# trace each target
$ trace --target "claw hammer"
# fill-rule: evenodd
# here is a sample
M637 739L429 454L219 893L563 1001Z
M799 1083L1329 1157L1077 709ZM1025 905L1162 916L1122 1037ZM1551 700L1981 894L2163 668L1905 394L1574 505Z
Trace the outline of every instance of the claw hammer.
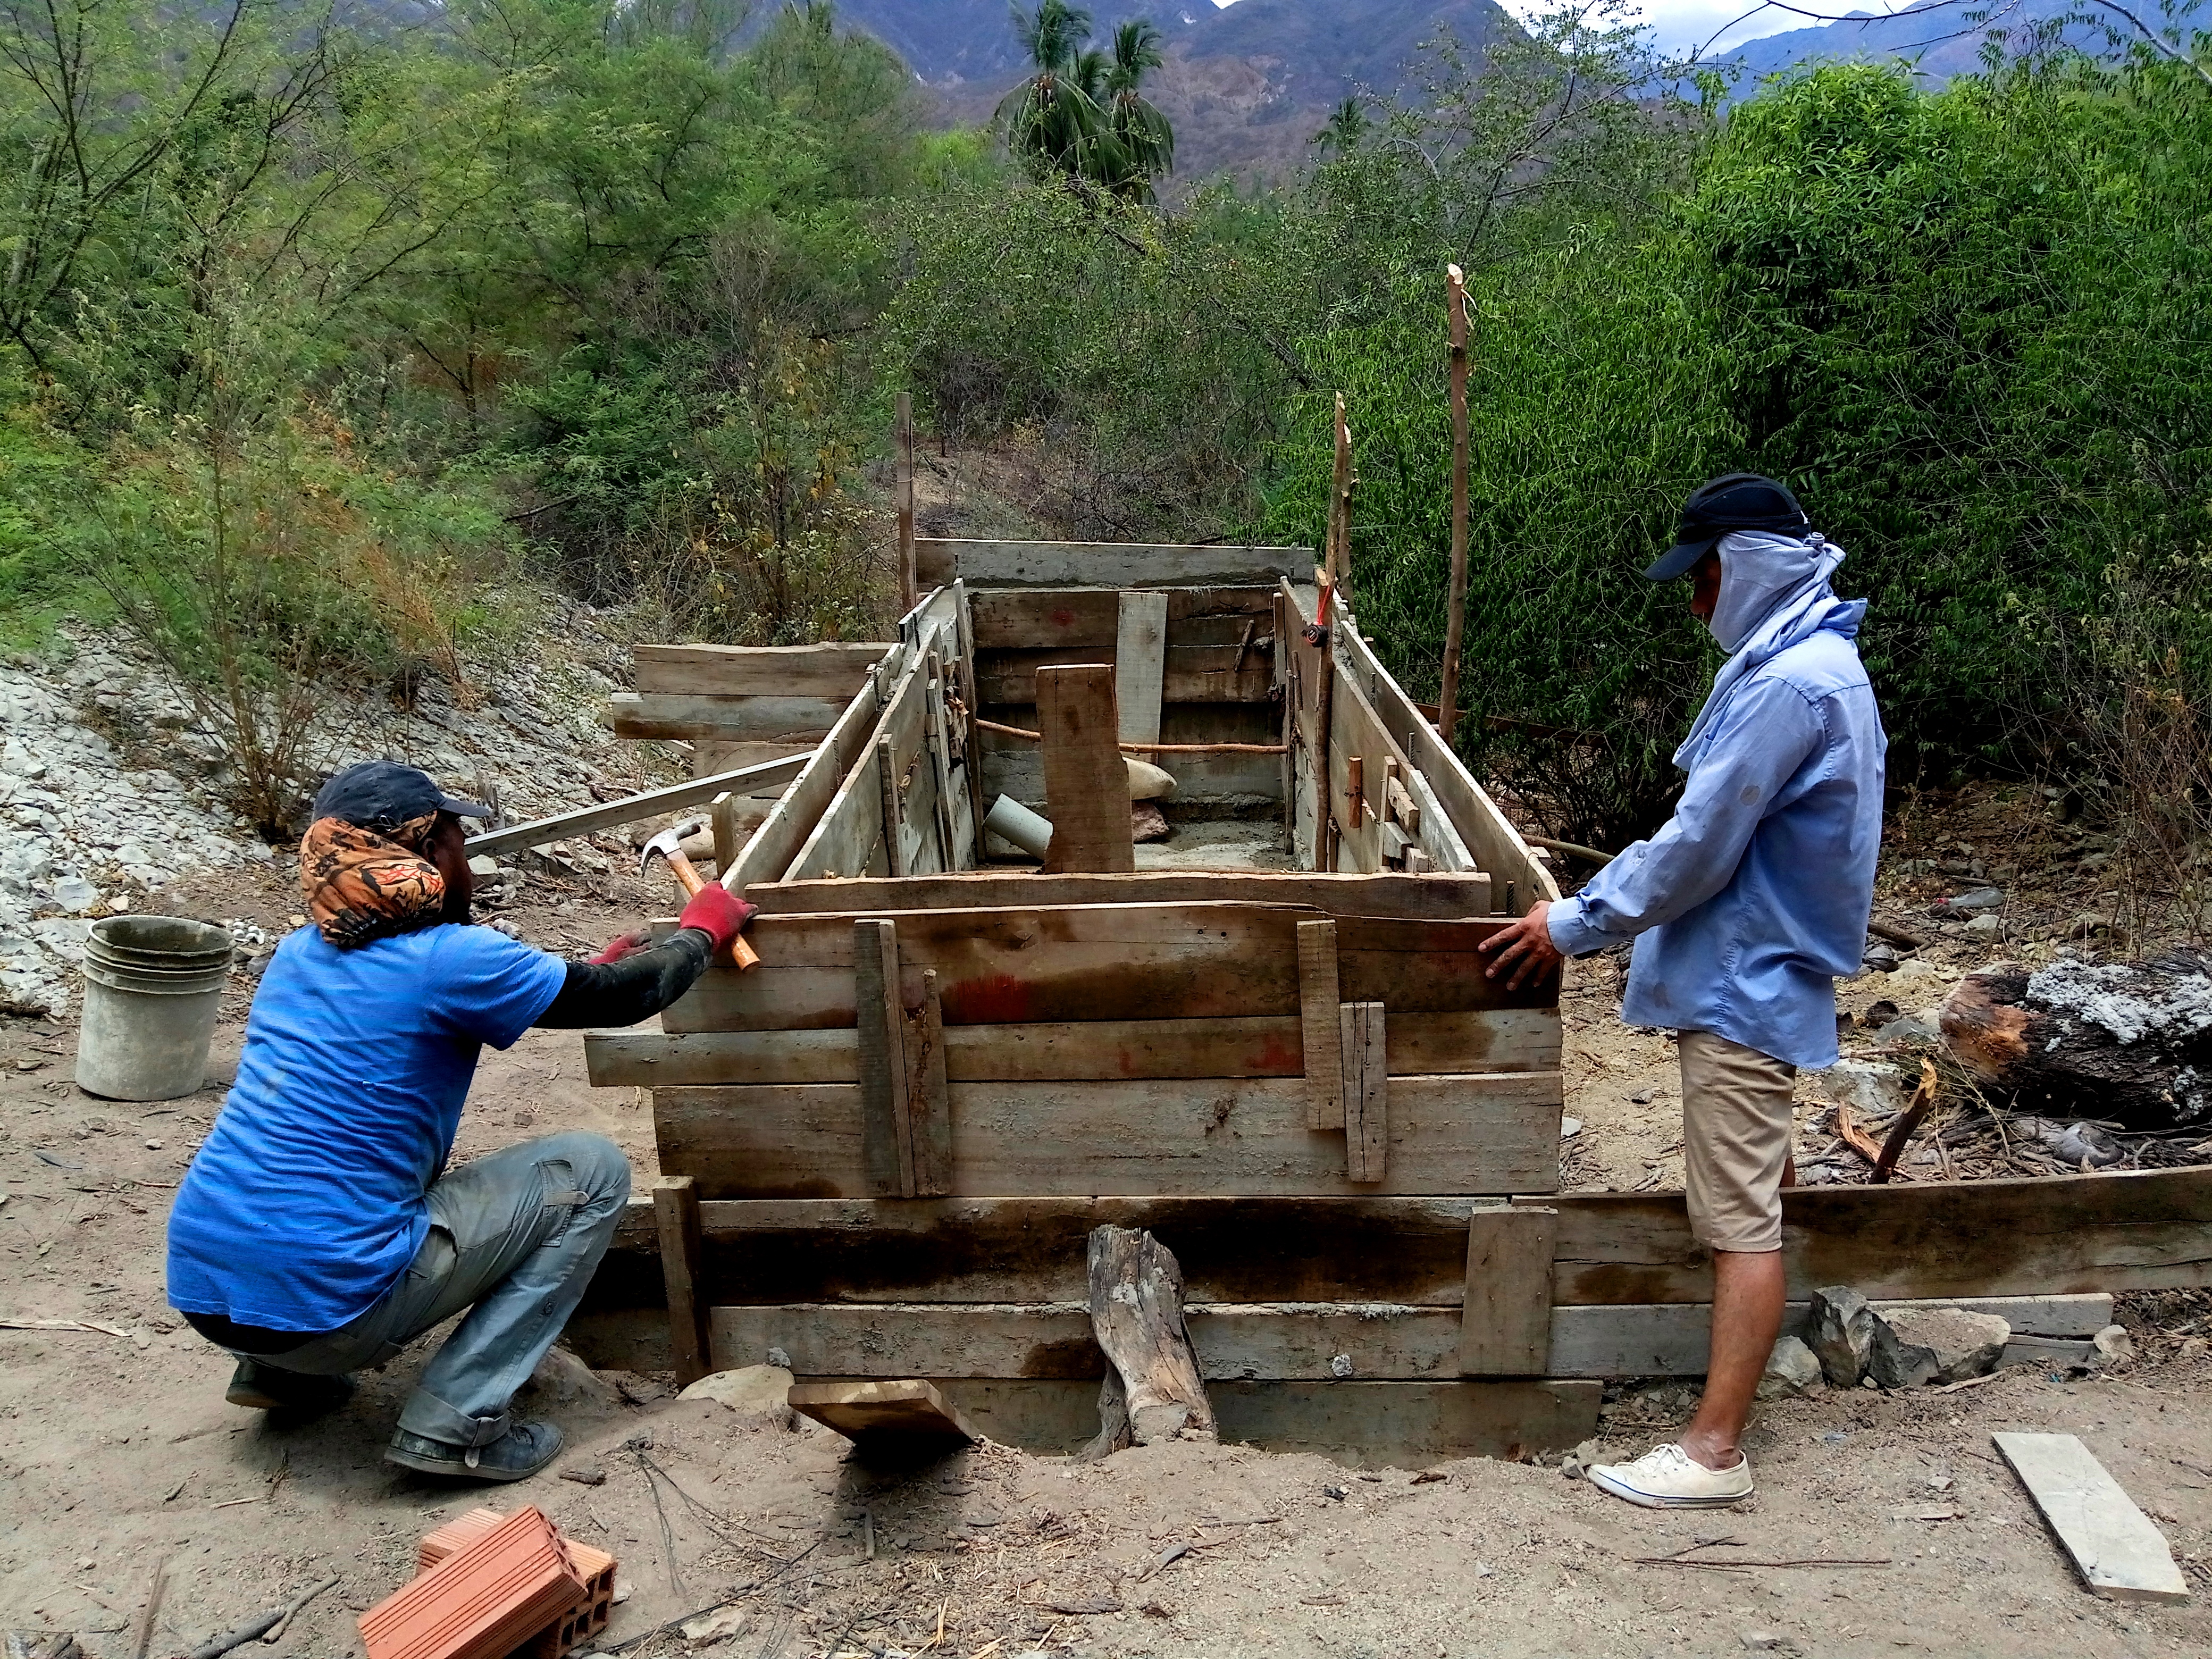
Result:
M696 895L707 884L691 864L682 846L683 840L707 827L707 820L696 819L668 828L647 842L641 852L639 871L641 876L655 856L663 858L678 879L687 898ZM731 959L740 973L758 966L761 959L741 933L732 939Z

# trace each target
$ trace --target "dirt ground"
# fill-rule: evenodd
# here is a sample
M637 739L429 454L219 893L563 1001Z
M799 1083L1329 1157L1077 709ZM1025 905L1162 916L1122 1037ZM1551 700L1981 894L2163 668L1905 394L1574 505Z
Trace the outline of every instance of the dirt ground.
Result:
M75 1090L71 1026L0 1019L0 1321L82 1320L101 1328L0 1330L0 1628L75 1631L94 1659L133 1659L131 1628L161 1563L172 1575L151 1655L179 1654L329 1576L342 1576L274 1644L280 1656L354 1652L353 1619L408 1577L418 1534L482 1501L538 1504L574 1535L617 1554L628 1594L604 1643L653 1659L691 1647L724 1659L901 1652L1000 1659L1036 1650L1089 1655L1551 1656L2202 1653L2212 1650L2212 1371L2206 1298L2181 1293L2126 1304L2139 1358L2119 1372L2074 1382L2022 1370L1956 1395L1836 1394L1765 1406L1747 1443L1761 1491L1737 1510L1687 1516L1634 1510L1550 1466L1478 1461L1361 1474L1316 1457L1181 1443L1079 1466L989 1446L916 1470L863 1468L828 1431L751 1423L710 1401L677 1402L662 1378L560 1370L540 1391L572 1443L554 1471L501 1494L439 1484L380 1461L390 1425L429 1344L368 1378L349 1407L319 1425L287 1425L222 1403L229 1364L165 1306L161 1234L168 1194L221 1103L247 1000L241 978L208 1089L160 1107L102 1103ZM1566 994L1570 1184L1589 1189L1679 1185L1679 1099L1669 1042L1619 1026L1617 963L1577 963ZM2200 1601L2175 1609L2108 1603L2086 1595L1988 1438L2004 1428L2078 1433L2166 1533ZM509 1053L485 1054L456 1150L462 1158L556 1127L588 1127L615 1137L643 1178L653 1172L649 1113L634 1091L590 1090L574 1035L532 1032ZM506 915L525 938L573 954L670 905L659 884L616 874L586 888L533 877ZM1688 1416L1690 1388L1610 1389L1600 1450L1633 1456ZM201 887L184 909L282 932L297 903L284 866ZM1945 937L1905 980L1876 975L1844 988L1849 1012L1887 994L1910 1012L1994 947ZM2072 918L2100 877L2046 851L2016 902L2025 941ZM1943 884L1980 878L1904 870L1926 854L1909 823L1894 843L1884 914L1909 918ZM692 1644L662 1625L728 1601L735 1628ZM1705 1539L1703 1560L1858 1565L1694 1566L1661 1561ZM1945 847L1962 841L1956 813L1928 833ZM1958 860L1996 865L1990 847Z

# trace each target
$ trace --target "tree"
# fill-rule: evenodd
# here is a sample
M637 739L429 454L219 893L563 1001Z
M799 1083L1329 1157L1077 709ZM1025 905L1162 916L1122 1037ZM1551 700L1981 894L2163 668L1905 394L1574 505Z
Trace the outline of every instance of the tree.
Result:
M1325 154L1333 153L1340 159L1356 150L1370 131L1372 125L1357 96L1347 95L1333 110L1325 125L1310 141Z
M1033 15L1013 7L1015 30L1036 71L1003 100L994 117L1014 153L1039 174L1057 173L1081 179L1096 177L1100 148L1110 142L1109 122L1097 98L1104 65L1098 54L1081 50L1091 34L1091 14L1060 0L1041 0Z
M1161 33L1148 19L1124 22L1116 29L1111 64L1105 71L1104 86L1109 97L1109 128L1114 143L1109 160L1115 175L1108 181L1117 192L1133 199L1149 199L1153 179L1174 168L1175 139L1172 127L1162 112L1141 95L1145 76L1164 66Z

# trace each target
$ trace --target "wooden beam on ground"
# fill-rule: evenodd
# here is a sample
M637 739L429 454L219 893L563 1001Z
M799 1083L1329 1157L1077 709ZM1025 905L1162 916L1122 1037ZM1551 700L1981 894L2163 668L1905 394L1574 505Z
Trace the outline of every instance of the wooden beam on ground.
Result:
M2021 1480L2090 1590L2107 1599L2173 1604L2190 1601L2188 1587L2163 1535L2076 1437L2064 1434L1996 1432L1992 1440Z
M1340 1131L1346 1127L1336 927L1334 921L1300 921L1297 927L1301 1039L1304 1074L1307 1081L1307 1127L1316 1132Z
M1120 755L1113 668L1101 664L1039 670L1036 684L1048 807L1054 831L1043 868L1046 874L1082 872L1133 872L1134 857L1126 768Z
M1801 1298L1821 1285L1848 1283L1872 1299L2111 1292L2212 1285L2212 1168L2198 1168L1913 1186L1806 1188L1784 1190L1783 1255L1790 1295ZM1692 1239L1681 1194L1553 1195L1536 1200L1559 1212L1555 1294L1562 1304L1708 1302L1713 1291L1709 1255Z
M658 1228L672 1354L679 1387L687 1386L713 1370L708 1305L700 1293L703 1257L699 1198L696 1182L688 1176L661 1176L655 1180L652 1200Z
M1339 1012L1347 1180L1358 1183L1378 1183L1386 1179L1389 1145L1388 1099L1389 1095L1384 1003L1374 1001L1340 1004Z
M492 855L517 847L533 847L582 836L706 804L723 793L747 794L790 781L804 769L808 756L802 755L742 768L637 794L622 799L491 831L467 839L464 848L470 855Z
M1557 1212L1547 1208L1519 1207L1476 1210L1470 1218L1459 1357L1459 1370L1468 1376L1545 1376L1552 1346L1553 1304L1552 1279Z
M1158 742L1167 649L1167 597L1164 592L1133 591L1121 595L1115 665L1120 741L1146 744Z
M884 1382L794 1383L787 1393L789 1407L868 1449L915 1442L975 1443L983 1437L931 1382L918 1378Z
M915 1196L916 1190L910 1136L909 1076L904 1049L905 1021L901 1000L896 925L889 920L863 920L853 923L853 961L858 1019L857 1038L860 1079L857 1088L861 1161L869 1190L879 1195Z
M1247 584L1265 586L1281 575L1297 574L1310 560L1310 553L1297 549L1219 544L1178 545L963 540L923 538L917 542L920 585L925 589L961 580L977 588L1073 587L1094 586L1115 589L1200 587Z

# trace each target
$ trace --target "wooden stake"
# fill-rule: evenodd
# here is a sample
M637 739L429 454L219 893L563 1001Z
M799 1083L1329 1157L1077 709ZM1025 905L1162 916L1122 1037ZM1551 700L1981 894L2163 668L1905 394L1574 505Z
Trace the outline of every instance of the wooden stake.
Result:
M1346 1128L1340 1011L1339 969L1335 921L1325 920L1297 923L1303 1065L1307 1084L1307 1128L1322 1133Z
M1462 270L1455 264L1448 267L1448 300L1450 345L1453 500L1447 625L1437 724L1439 734L1448 747L1453 741L1464 622L1468 569L1469 442L1468 400L1468 354L1467 303Z
M887 872L893 878L903 878L908 874L903 848L900 781L890 738L879 738L874 758L880 799Z
M878 1196L915 1196L908 1074L904 1047L906 1023L901 1000L896 923L889 919L865 918L854 921L853 945L858 1032L857 1038L864 1164L871 1191Z
M1344 1122L1346 1142L1346 1179L1358 1182L1381 1182L1386 1176L1388 1147L1388 1092L1385 1009L1382 1002L1342 1003L1339 1008Z
M1334 401L1334 455L1330 514L1324 568L1331 592L1350 584L1350 511L1354 483L1352 445L1344 395L1339 392ZM1332 624L1334 605L1319 619L1324 627Z
M914 433L910 393L897 393L896 428L897 533L901 615L909 612L919 601L915 510Z
M679 1389L712 1371L708 1300L700 1282L704 1264L700 1204L693 1176L686 1176L657 1177L652 1193L659 1240L672 1349Z

